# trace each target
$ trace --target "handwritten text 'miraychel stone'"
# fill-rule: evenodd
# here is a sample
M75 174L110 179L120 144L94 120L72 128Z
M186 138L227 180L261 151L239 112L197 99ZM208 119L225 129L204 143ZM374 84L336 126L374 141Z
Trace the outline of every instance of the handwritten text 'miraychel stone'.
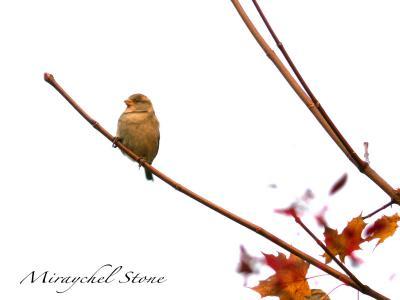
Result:
M163 276L152 276L144 275L140 273L131 271L123 271L123 266L114 267L110 264L104 264L95 271L86 276L64 275L62 276L56 273L48 271L41 272L32 271L25 276L20 282L20 284L32 283L53 284L62 285L63 287L56 290L57 293L64 293L68 291L77 284L106 284L115 283L124 284L128 283L141 284L159 284L165 282L167 279Z

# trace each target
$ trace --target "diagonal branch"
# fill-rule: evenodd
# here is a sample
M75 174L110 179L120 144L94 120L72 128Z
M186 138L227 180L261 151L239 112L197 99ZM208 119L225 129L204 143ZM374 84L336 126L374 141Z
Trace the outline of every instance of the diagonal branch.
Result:
M283 63L267 43L258 31L246 13L238 0L231 0L231 1L247 27L257 42L266 54L299 97L304 103L325 130L333 140L344 153L350 161L354 162L353 156L348 150L332 128L322 114L318 107L319 103L316 105L310 97L302 88ZM362 169L363 173L379 186L396 204L400 205L400 194L375 171L371 168L369 164L365 164Z
M392 199L391 201L382 206L371 213L363 217L364 220L373 216L383 210L390 206L391 206L395 203Z
M326 121L345 148L350 155L349 159L359 170L359 171L363 173L365 168L367 167L368 163L362 160L353 149L341 133L327 114L320 103L316 98L302 76L289 55L284 46L277 36L262 10L257 1L258 0L252 0L259 14L271 35L291 68L304 89L320 112L322 116Z
M182 193L226 217L256 233L304 260L348 285L376 299L389 299L366 286L360 287L352 279L309 255L296 248L272 234L266 230L239 216L219 206L207 199L195 193L172 179L143 160L120 142L96 121L87 114L65 91L56 81L52 74L44 73L44 80L54 87L74 108L78 113L105 137L117 147L137 162L141 164L152 173L166 183Z

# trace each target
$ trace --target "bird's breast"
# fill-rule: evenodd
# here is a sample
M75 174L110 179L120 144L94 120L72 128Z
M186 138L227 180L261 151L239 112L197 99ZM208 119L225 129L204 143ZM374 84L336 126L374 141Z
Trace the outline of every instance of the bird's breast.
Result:
M150 163L152 162L158 152L159 134L159 124L155 114L131 113L127 114L122 114L119 120L117 136L121 138L123 144L129 148L136 154L146 159Z

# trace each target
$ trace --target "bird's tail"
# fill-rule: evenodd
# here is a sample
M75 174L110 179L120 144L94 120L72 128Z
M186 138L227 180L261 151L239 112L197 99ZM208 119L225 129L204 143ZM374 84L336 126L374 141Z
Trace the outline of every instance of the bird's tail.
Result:
M145 173L147 181L148 180L153 180L153 175L149 170L145 169Z

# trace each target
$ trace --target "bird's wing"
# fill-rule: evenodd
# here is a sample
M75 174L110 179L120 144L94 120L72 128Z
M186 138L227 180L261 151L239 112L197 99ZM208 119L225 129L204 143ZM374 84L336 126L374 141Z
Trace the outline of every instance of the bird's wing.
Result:
M160 134L158 134L157 147L155 154L155 157L158 153L160 141Z
M120 132L121 120L121 116L118 120L118 123L116 135L118 138L120 136Z

